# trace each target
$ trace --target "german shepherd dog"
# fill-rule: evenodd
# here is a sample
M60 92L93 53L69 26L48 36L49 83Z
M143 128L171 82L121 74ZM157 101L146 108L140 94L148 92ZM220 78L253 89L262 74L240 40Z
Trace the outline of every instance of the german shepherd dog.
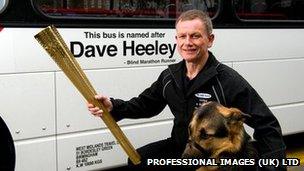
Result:
M188 142L181 158L188 158L205 159L212 158L216 161L217 165L211 166L202 166L196 169L200 171L217 170L223 171L257 170L257 166L256 162L258 158L258 154L256 149L254 146L254 142L250 141L250 136L245 131L243 124L246 118L247 118L251 115L245 114L236 108L227 108L216 102L207 102L195 110L191 121L189 125L189 137ZM224 159L230 160L231 164L218 164Z

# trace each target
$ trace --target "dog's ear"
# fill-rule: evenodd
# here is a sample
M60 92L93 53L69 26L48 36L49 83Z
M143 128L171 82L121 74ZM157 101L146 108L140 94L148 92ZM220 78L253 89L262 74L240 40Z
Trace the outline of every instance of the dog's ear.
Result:
M244 113L239 110L233 110L229 117L228 118L229 121L241 121L243 122L248 119L251 118L251 115Z
M251 118L251 115L241 112L237 118L237 121L242 121L243 122L249 118Z
M249 114L248 114L241 112L242 117L246 120L247 119L251 118L252 116Z

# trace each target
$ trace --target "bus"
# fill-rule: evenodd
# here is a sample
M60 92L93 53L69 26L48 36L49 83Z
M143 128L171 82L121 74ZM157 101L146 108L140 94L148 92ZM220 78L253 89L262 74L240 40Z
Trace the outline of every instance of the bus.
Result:
M161 0L126 0L0 0L0 115L7 125L13 138L16 152L15 171L31 171L35 170L52 171L61 171L104 170L127 165L127 156L111 133L100 119L92 116L87 110L85 100L34 38L36 34L49 25L55 25L65 41L98 93L127 100L137 95L150 85L168 65L179 62L181 58L176 51L174 21L184 10L197 9L208 12L213 21L215 38L214 46L210 49L217 58L237 71L255 88L280 122L284 136L304 132L304 89L303 75L304 71L304 1L300 0ZM132 120L128 119L118 122L121 128L135 148L169 137L173 123L173 116L166 107L160 114L153 118ZM247 131L252 133L252 128L246 127Z

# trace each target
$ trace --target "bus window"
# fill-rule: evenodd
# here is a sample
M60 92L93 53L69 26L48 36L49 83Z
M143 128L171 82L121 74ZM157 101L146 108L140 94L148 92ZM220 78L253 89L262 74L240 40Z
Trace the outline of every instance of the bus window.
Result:
M138 19L142 18L147 19L147 18L164 19L174 19L182 12L191 9L198 9L208 11L212 17L217 13L219 5L219 0L181 0L177 1L169 0L152 0L148 1L144 0L32 0L35 7L40 12L47 17L72 18L127 18Z
M8 4L9 0L0 0L0 14L5 10Z
M304 7L304 1L302 0L234 0L234 5L235 11L237 15L240 19L247 20L268 20L268 21L272 20L283 21L300 20L304 21L304 11L302 10Z

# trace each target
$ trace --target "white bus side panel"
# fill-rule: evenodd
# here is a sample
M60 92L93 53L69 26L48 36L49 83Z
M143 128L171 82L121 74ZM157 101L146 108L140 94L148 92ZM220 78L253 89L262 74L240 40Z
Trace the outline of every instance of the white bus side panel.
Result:
M267 105L271 106L275 105L279 105L293 103L304 102L304 79L301 78L304 71L304 59L291 59L289 60L283 60L247 62L239 62L233 63L233 68L239 72L257 91L263 98Z
M94 131L60 136L58 138L58 170L67 170L67 168L71 168L71 170L80 171L84 170L101 169L115 167L127 164L127 156L124 152L111 133L107 130L102 130L98 131ZM122 127L123 131L135 147L136 148L140 147L154 141L165 139L170 136L170 131L172 127L173 122L169 120L167 121L155 122L146 124L134 125L126 127ZM157 137L151 136L156 134L157 132Z
M282 130L283 134L285 135L298 133L302 133L304 129L303 119L304 107L304 103L300 103L296 104L293 104L281 106L271 107L271 109L278 119L280 123Z
M3 29L0 33L0 74L2 73L11 72L15 72L15 59L12 55L13 51L13 42L11 37L11 33L7 30L9 29Z
M15 72L31 72L52 71L58 69L58 68L51 58L45 51L37 41L35 40L34 35L38 33L41 29L35 29L14 28L7 30L10 31L12 35L13 47L13 56L15 59Z
M56 142L55 137L48 137L44 138L40 138L15 142L16 156L16 163L15 170L18 171L56 171L57 169L56 152Z
M86 73L98 93L102 93L108 96L127 100L135 96L137 96L146 88L152 84L154 80L156 80L159 74L165 67L144 67L142 68L127 68L96 70L88 70ZM87 109L85 100L71 83L61 71L56 74L57 91L56 89L57 105L57 118L58 134L79 131L102 128L106 127L100 118L92 116ZM173 116L167 107L162 113L152 119L121 120L120 125L148 122L173 118Z
M0 75L0 108L2 116L10 129L12 135L15 140L27 139L52 135L55 135L55 102L54 73L25 73L23 74L14 74Z
M279 59L304 58L304 41L304 29L214 29L215 38L214 45L212 50L219 60L224 61L244 61L265 60Z

